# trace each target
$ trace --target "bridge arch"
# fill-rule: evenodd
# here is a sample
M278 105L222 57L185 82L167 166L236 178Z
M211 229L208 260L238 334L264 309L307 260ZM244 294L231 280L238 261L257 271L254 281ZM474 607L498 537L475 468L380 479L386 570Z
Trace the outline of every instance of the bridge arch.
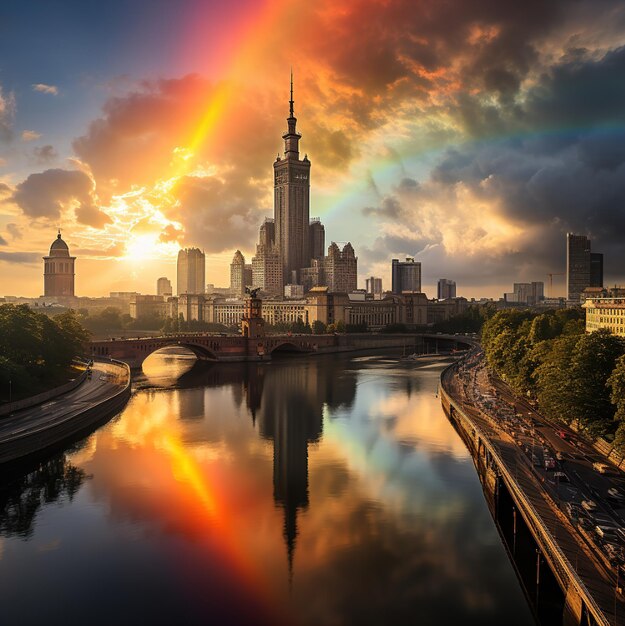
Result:
M303 345L299 342L293 341L284 341L272 347L269 352L271 354L300 354L312 352L313 350L312 346Z
M188 341L180 341L172 338L172 340L165 342L161 341L153 343L148 342L142 346L141 364L150 356L162 349L167 348L175 347L187 349L195 355L198 360L218 361L218 358L215 352L206 346L196 343Z

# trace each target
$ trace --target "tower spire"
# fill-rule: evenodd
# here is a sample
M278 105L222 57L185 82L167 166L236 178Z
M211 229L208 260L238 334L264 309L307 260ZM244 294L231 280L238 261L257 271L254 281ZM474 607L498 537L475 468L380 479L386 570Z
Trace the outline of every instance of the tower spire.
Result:
M291 66L290 77L290 102L289 100L290 108L290 118L294 117L294 109L293 88L293 71Z

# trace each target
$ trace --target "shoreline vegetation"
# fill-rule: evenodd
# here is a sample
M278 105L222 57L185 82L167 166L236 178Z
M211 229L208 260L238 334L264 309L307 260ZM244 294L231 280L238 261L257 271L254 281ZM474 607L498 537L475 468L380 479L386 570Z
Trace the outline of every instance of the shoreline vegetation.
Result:
M584 313L577 308L539 313L523 310L506 310L498 312L486 321L482 330L482 346L489 366L516 392L537 403L541 413L550 420L576 426L593 438L602 437L613 444L621 452L625 452L625 340L606 330L585 333Z
M90 339L90 334L82 325L74 311L68 311L52 317L36 311L25 305L1 304L0 309L0 402L17 401L49 390L68 382L80 374L81 368L74 364L75 357L84 352L84 343Z

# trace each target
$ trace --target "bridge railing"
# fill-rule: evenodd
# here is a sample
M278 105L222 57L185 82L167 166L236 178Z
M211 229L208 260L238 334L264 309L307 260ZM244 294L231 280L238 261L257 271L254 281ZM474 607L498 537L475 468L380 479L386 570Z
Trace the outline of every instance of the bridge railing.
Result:
M543 520L541 516L529 500L517 480L508 469L505 462L485 431L469 417L453 398L443 385L445 377L449 375L458 364L454 363L441 373L441 384L440 391L451 407L465 419L482 439L487 446L508 486L516 497L517 503L521 504L531 518L529 521L537 535L542 538L543 549L547 548L553 566L557 568L560 576L572 583L586 604L588 609L599 625L610 626L610 622L562 550Z

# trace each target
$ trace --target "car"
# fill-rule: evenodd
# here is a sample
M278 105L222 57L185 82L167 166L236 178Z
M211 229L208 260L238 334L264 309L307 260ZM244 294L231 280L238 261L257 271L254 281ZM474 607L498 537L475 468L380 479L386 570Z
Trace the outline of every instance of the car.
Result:
M593 500L587 499L588 500L584 500L581 502L581 506L588 511L595 511L597 508L597 504Z
M593 469L599 473L602 474L606 474L610 472L610 466L603 462L594 462L593 465Z
M607 539L609 538L618 541L617 534L617 528L613 526L600 525L596 525L595 530L596 534L603 539Z
M544 462L545 466L545 470L549 471L550 470L554 470L556 467L556 460L550 457L546 457Z
M612 487L607 490L607 494L608 498L615 500L621 501L625 500L625 495L616 488Z
M565 456L563 452L559 451L557 451L556 454L556 459L559 461L565 460Z
M559 471L555 471L553 477L561 483L568 483L571 481L570 480L566 473Z

